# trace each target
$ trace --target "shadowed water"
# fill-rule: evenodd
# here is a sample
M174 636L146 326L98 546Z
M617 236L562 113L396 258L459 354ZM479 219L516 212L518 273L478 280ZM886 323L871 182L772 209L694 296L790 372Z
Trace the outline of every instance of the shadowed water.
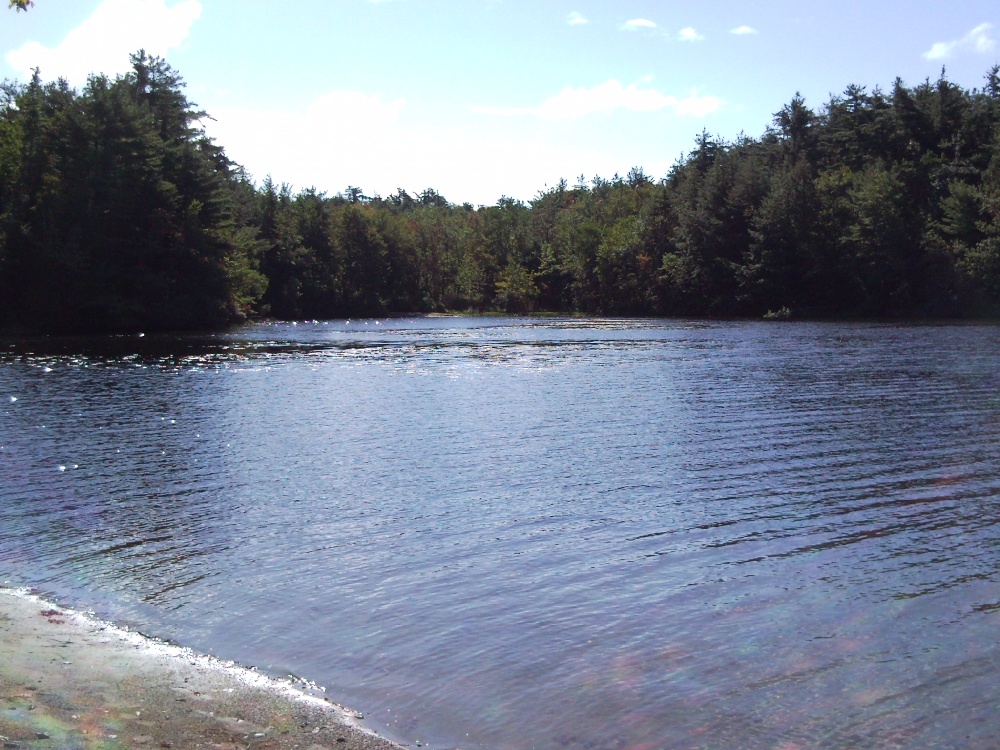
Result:
M372 727L396 739L439 747L566 748L993 748L1000 719L1000 328L977 326L901 327L866 324L784 324L444 318L262 325L215 337L16 341L0 348L0 581L34 586L60 601L276 674L294 673L327 686L329 697L365 711Z

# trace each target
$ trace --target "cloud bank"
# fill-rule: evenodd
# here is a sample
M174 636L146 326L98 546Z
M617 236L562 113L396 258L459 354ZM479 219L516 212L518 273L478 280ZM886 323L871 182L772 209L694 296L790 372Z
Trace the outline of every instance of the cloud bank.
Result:
M432 186L449 200L491 205L503 194L527 200L548 184L583 173L609 175L642 162L650 174L666 174L672 159L654 160L626 143L612 151L595 144L567 143L562 136L526 140L510 137L510 122L480 128L427 126L403 99L389 100L357 91L332 91L297 109L212 108L213 119L204 123L208 134L225 147L227 155L246 168L259 183L267 174L298 189L314 186L328 194L356 184L368 194L391 195L399 186L413 193Z
M71 85L81 85L92 71L111 75L126 72L130 67L128 55L142 48L152 55L160 56L177 47L188 37L193 23L201 16L202 6L199 0L183 0L168 7L165 0L104 0L87 20L67 34L58 46L50 48L32 40L5 55L8 63L23 76L29 77L33 68L38 67L45 79L65 78Z

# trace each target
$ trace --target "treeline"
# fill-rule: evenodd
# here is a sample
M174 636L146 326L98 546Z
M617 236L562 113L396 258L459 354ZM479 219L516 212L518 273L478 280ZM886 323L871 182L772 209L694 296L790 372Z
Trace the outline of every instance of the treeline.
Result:
M133 57L133 72L113 80L96 76L79 93L60 83L5 84L0 126L0 325L28 330L145 330L217 327L253 315L292 318L455 310L556 311L624 315L929 318L997 315L1000 310L1000 73L993 67L982 89L965 90L944 78L909 88L897 79L890 92L852 86L815 112L796 95L761 137L726 142L702 132L692 151L659 181L635 167L627 176L559 184L526 203L503 197L495 206L453 205L434 190L370 197L354 186L333 197L310 189L297 193L268 179L258 187L197 126L201 116L183 96L181 79L164 61L139 54Z
M33 331L112 331L219 328L251 311L268 284L259 271L257 229L239 216L235 202L242 182L222 150L205 137L197 124L200 117L183 95L181 78L163 61L140 53L132 57L133 71L114 80L94 75L80 93L61 82L43 84L37 72L26 86L4 82L0 98L0 324L9 329Z

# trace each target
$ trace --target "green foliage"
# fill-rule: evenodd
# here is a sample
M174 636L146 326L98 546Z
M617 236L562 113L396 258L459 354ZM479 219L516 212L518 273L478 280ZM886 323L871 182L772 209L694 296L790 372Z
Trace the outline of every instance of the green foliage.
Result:
M966 92L943 79L910 89L897 80L889 94L853 86L816 113L797 95L774 116L774 128L759 139L743 137L730 144L701 132L691 152L659 183L635 167L624 177L581 179L571 188L564 180L526 204L505 197L489 207L453 206L431 188L413 196L401 189L387 199L370 198L354 185L330 200L307 191L295 197L266 182L262 190L261 236L269 243L263 266L271 285L265 297L272 313L285 317L410 310L480 309L513 312L556 310L625 315L669 314L743 316L908 316L977 314L994 309L998 291L994 218L982 184L991 180L1000 116L1000 76L994 71L985 92Z
M987 173L983 186L976 194L979 221L976 222L975 233L970 232L965 243L959 243L956 254L958 270L970 284L973 301L977 306L977 312L996 315L1000 312L1000 168L1000 155ZM973 244L968 241L970 235L979 240ZM965 226L964 215L961 226Z
M378 222L373 210L352 202L340 210L334 228L334 235L345 256L343 276L344 310L354 314L367 313L382 313L387 311L389 271L388 243L378 230Z
M43 85L37 74L28 85L9 89L7 109L0 116L0 148L4 261L0 273L4 295L0 318L7 326L40 331L112 331L211 328L244 318L266 283L257 270L249 233L236 225L232 211L234 175L223 151L209 141L196 125L198 116L181 92L182 82L164 61L140 53L132 57L133 71L114 80L93 75L80 93L61 82ZM19 143L21 163L10 166L9 157Z
M497 308L506 312L516 313L533 312L539 293L533 274L521 264L510 258L507 264L500 272L496 284L496 304Z
M790 166L773 174L766 195L753 215L750 242L738 271L740 290L738 294L741 305L754 314L765 314L767 310L817 308L824 281L812 277L822 265L815 256L823 251L823 241L816 222L820 214L820 200L815 181L811 178L809 167L794 157Z
M296 194L268 178L258 187L199 128L200 113L185 99L181 78L165 62L139 52L128 75L112 80L95 75L79 93L63 83L6 84L0 91L0 326L45 330L119 330L217 327L253 314L288 318L475 309L520 313L542 310L624 315L657 314L772 317L996 315L1000 307L1000 66L989 70L983 90L966 91L942 78L910 88L897 80L888 93L852 85L815 112L797 95L774 116L773 126L757 139L742 136L731 144L704 132L664 179L655 181L636 166L623 178L561 181L526 204L506 197L489 207L455 206L430 187L414 195L402 189L384 199L353 185L332 198L309 188Z

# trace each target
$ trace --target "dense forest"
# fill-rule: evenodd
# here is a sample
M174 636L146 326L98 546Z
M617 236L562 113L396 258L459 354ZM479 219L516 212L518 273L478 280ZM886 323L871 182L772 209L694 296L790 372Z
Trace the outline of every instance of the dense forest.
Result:
M204 115L184 96L182 79L166 62L139 52L127 76L93 76L79 92L62 81L5 82L0 93L0 327L12 331L73 332L218 328L250 317L305 318L429 311L553 311L621 315L930 318L995 316L1000 310L1000 67L989 70L982 89L965 90L942 77L909 88L898 79L889 91L852 86L815 111L796 94L761 136L726 141L703 132L667 176L655 180L636 167L623 177L562 182L526 203L503 197L493 206L454 205L433 189L374 197L353 186L332 197L311 189L296 193L269 178L257 185L199 126Z

